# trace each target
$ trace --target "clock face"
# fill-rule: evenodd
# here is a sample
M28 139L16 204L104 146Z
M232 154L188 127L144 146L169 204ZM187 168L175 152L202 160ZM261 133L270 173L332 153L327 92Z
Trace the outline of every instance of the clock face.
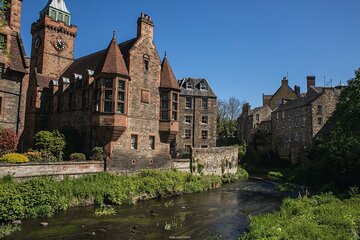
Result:
M38 50L40 48L41 42L41 38L39 37L37 37L35 41L35 45L34 45L36 50Z
M56 38L58 39L54 40L53 44L54 44L55 49L59 51L63 51L66 47L67 46L65 42L60 38Z

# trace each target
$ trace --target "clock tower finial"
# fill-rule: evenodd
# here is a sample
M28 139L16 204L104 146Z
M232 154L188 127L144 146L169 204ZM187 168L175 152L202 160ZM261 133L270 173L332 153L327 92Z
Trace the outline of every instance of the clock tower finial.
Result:
M63 0L49 0L47 4L43 10L40 13L41 18L43 18L45 16L49 16L54 20L63 22L68 25L70 25L71 21L71 14L66 6L65 1Z

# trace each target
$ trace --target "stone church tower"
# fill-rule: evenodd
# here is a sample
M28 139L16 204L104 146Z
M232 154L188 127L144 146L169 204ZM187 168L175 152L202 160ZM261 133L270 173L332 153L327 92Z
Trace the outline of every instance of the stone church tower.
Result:
M65 4L64 0L49 0L46 6L40 13L40 17L38 21L33 23L31 28L32 40L29 88L27 94L26 128L25 137L25 141L26 145L31 145L33 135L41 129L47 128L47 114L49 111L49 85L52 80L58 79L61 74L74 60L74 43L78 27L71 25L71 15Z

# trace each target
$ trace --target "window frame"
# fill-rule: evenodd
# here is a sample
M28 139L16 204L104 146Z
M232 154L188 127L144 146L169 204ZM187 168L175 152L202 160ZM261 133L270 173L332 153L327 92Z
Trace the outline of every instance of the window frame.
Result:
M207 125L209 121L209 119L208 115L202 115L201 118L201 124L203 124ZM206 118L206 122L205 123L204 118Z
M184 118L184 123L187 124L192 124L192 117L193 119L192 115L185 115ZM187 121L187 118L191 119L189 120L191 121Z
M201 130L201 139L203 140L207 140L209 137L209 131L207 130ZM207 134L204 134L205 133Z
M209 99L207 98L201 98L201 106L202 110L208 110L209 108Z
M203 82L201 82L200 85L200 90L203 91L207 91L208 89L207 84Z
M189 90L193 90L194 88L193 84L194 86L193 82L189 81L187 81L186 84L186 89Z
M184 132L184 138L187 139L191 139L192 135L192 130L190 129L185 129Z
M3 78L5 71L5 64L1 63L0 64L0 79L4 79Z
M153 150L154 151L156 147L156 137L154 135L150 135L149 138L149 143L148 141L149 146L149 150ZM150 141L153 139L153 142Z
M131 134L130 145L131 150L138 150L139 147L138 142L139 141L138 134ZM135 140L135 142L133 142L133 137Z
M127 98L126 93L126 89L127 85L125 80L121 79L117 79L117 89L116 106L116 113L119 114L126 114L126 102ZM123 112L119 111L119 106L121 106L121 104L123 108ZM122 100L118 97L121 96L122 93L123 95L123 100ZM123 86L123 88L120 88L120 82Z
M185 100L185 108L188 109L192 109L193 107L193 98L191 97L186 97ZM189 103L189 107L188 105Z

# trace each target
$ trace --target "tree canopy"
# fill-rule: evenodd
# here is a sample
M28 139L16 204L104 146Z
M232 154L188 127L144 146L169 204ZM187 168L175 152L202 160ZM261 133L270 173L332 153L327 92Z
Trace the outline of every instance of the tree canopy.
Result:
M310 160L307 164L304 173L311 176L311 181L328 185L329 189L335 187L339 189L353 186L360 185L360 97L360 68L355 73L355 77L348 82L348 86L342 91L340 98L335 111L330 119L328 123L331 130L320 137L322 138L316 142L310 154Z

